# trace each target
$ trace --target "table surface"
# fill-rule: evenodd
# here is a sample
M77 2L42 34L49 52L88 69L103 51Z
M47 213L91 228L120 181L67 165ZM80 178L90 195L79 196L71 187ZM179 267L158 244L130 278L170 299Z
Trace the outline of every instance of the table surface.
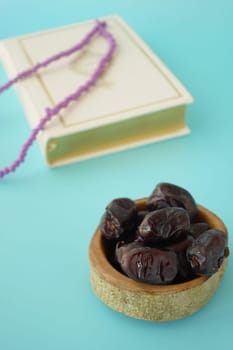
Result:
M233 2L225 0L221 1L172 0L155 2L151 0L137 1L126 0L115 2L107 1L75 0L57 1L1 0L0 5L1 20L0 27L0 39L51 28L112 14L119 14L134 28L183 83L194 97L195 101L187 110L187 123L192 131L190 135L54 169L48 169L43 161L37 144L33 145L25 163L17 172L0 181L0 217L0 350L42 350L102 349L129 349L140 350L147 346L163 349L224 349L233 342L232 324L233 320L232 275L233 269L230 257L227 271L217 291L208 304L197 313L182 320L163 323L149 322L132 319L113 311L98 300L91 289L89 279L88 247L91 238L107 203L113 198L122 196L134 199L149 195L158 182L167 181L187 188L198 202L215 212L223 219L230 233L230 248L232 248L232 200L233 194L232 135L233 121L232 114L233 46L232 42L233 26L232 16ZM0 167L6 166L13 160L30 131L20 104L13 89L1 96L0 139ZM6 75L0 66L0 81L5 82Z

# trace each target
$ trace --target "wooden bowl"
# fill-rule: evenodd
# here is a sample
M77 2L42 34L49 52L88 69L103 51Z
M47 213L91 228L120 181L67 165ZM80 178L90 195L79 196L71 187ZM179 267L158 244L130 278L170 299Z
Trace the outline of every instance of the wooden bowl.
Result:
M106 304L113 309L124 314L134 318L146 320L163 321L173 320L185 317L199 310L202 306L206 304L217 288L226 268L227 262L227 255L221 266L217 272L211 276L199 277L187 282L169 285L151 285L136 281L124 275L115 269L107 260L99 227L98 227L92 239L89 249L89 254L91 278L91 282L93 289L98 297ZM227 234L227 230L223 222L217 216L207 209L199 205L198 208L198 214L203 221L207 222L210 227L222 230ZM135 201L139 209L145 208L145 198Z

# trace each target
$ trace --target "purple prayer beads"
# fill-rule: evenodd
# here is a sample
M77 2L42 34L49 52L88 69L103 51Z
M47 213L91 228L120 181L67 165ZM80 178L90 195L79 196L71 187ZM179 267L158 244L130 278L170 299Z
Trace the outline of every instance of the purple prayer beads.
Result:
M112 35L105 29L107 23L98 21L97 22L93 29L77 44L71 48L54 55L42 62L36 64L35 66L20 73L14 78L10 80L0 87L0 94L9 88L14 84L36 73L38 70L47 66L54 62L71 55L85 47L93 38L97 33L101 36L108 42L109 46L107 52L100 60L96 68L91 76L83 85L79 87L72 93L66 97L52 108L47 108L44 116L32 131L29 137L22 147L18 157L11 165L0 170L0 178L2 178L9 173L14 172L19 165L24 162L28 150L36 138L40 131L42 131L46 123L49 121L63 109L67 108L71 103L77 101L82 94L90 90L96 83L98 79L102 74L107 64L111 59L114 53L116 46L116 42Z

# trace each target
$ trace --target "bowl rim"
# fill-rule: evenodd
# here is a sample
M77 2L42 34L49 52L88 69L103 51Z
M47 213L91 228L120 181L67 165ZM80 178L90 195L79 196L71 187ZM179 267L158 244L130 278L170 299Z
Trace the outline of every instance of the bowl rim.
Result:
M101 231L99 226L98 226L91 241L89 248L89 257L92 268L107 282L118 288L126 290L130 292L144 294L167 294L176 293L197 287L214 275L197 277L189 281L167 285L156 285L148 284L138 281L136 281L118 271L111 264L104 253L104 249ZM197 205L198 211L198 215L210 225L210 228L216 228L221 230L228 235L228 232L226 227L221 219L208 209L200 205ZM135 200L138 209L143 209L145 206L146 198L143 198ZM102 255L98 253L102 251Z

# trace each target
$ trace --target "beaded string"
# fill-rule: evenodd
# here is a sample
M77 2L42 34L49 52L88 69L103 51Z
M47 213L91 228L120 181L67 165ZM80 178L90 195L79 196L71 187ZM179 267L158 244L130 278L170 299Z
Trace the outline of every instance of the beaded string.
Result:
M46 123L59 113L63 109L67 108L71 103L77 101L84 93L89 91L96 83L98 79L102 74L107 64L111 59L116 47L116 42L112 35L105 29L107 23L97 21L96 25L93 28L79 43L67 50L61 52L50 57L42 62L36 64L35 66L20 73L17 76L10 80L0 87L0 94L19 81L24 79L36 73L39 69L43 68L60 59L69 56L85 47L93 38L97 34L101 35L108 43L108 49L104 56L100 60L96 68L88 80L84 84L79 87L72 93L59 102L52 108L46 108L44 118L43 116L37 126L32 130L30 135L22 147L17 159L13 161L11 165L0 170L0 178L2 178L6 175L16 170L24 161L29 149L35 140L40 131L42 131Z

